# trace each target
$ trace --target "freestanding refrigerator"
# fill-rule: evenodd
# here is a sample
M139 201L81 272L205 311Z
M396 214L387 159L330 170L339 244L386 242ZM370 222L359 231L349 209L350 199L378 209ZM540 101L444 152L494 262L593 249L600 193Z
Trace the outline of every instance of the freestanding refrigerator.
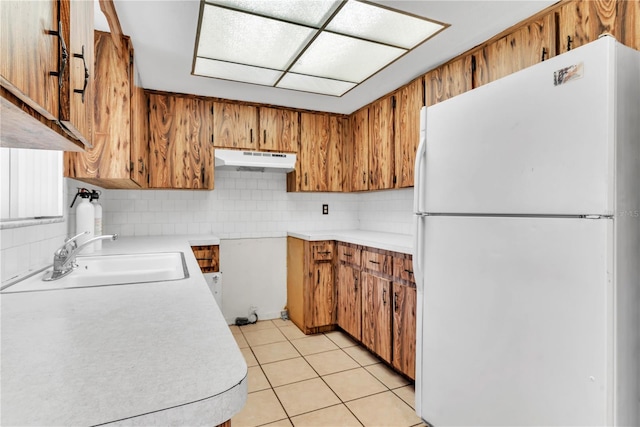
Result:
M604 38L423 110L421 140L416 159L414 268L418 289L416 384L416 411L423 420L435 426L535 426L640 425L640 53L618 43L611 37Z

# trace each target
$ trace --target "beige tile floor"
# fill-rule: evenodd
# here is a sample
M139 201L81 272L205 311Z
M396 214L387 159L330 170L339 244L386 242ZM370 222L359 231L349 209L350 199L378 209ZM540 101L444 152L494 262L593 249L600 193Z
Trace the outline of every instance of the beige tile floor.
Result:
M342 332L338 331L306 336L291 322L278 319L259 322L253 325L230 327L248 365L248 393L247 403L243 410L232 419L232 427L281 426L324 426L329 427L352 426L387 426L400 427L425 426L413 411L414 399L414 387L410 382L390 369L368 351Z

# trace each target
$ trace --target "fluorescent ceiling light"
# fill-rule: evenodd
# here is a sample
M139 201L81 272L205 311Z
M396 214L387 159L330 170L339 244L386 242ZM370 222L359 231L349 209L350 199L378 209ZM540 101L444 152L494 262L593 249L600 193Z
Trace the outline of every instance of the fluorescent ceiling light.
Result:
M197 75L336 96L342 95L445 28L443 24L359 0L202 0L201 13L192 74Z

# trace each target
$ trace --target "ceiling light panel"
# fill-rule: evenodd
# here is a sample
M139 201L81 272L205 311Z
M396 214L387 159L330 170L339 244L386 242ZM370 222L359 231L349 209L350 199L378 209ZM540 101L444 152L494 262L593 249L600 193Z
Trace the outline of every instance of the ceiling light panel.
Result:
M293 72L301 74L312 75L357 83L361 82L388 64L404 54L406 50L357 39L332 33L322 32L313 42L291 68Z
M327 26L327 30L409 49L413 48L441 29L442 25L424 19L357 1L348 1Z
M293 0L289 1L277 0L260 1L252 0L207 0L207 3L223 5L234 9L241 10L256 14L319 28L331 15L341 2L338 0Z
M341 96L352 88L356 86L356 83L342 81L323 78L292 73L286 73L276 87L282 88L328 95L337 96Z
M273 70L226 62L202 58L196 58L193 74L197 75L222 79L239 81L263 85L273 86L282 75L282 71Z
M285 70L317 31L307 27L214 6L205 3L203 12L197 56L230 62L281 70Z

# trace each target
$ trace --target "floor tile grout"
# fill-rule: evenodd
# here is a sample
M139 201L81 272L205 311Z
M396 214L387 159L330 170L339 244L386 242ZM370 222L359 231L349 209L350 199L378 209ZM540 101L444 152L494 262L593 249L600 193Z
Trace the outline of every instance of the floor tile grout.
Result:
M262 390L256 390L251 393L254 393L271 389L273 393L287 417L260 425L262 426L287 419L294 426L292 418L315 412L336 406L344 406L363 427L365 425L347 405L349 403L368 398L373 396L390 392L403 403L413 410L411 406L394 391L412 384L410 383L391 388L366 368L380 364L380 360L374 363L367 365L363 365L351 355L344 350L348 348L359 347L367 351L367 348L356 342L352 346L341 347L339 343L331 339L326 333L322 333L328 340L338 348L311 353L304 355L291 341L297 340L311 337L306 335L301 337L291 339L282 333L281 328L292 326L297 326L292 323L288 325L279 326L275 324L271 327L264 328L247 331L248 332L260 332L273 329L277 329L286 339L283 341L277 341L253 346L249 343L242 326L238 328L247 343L247 345L256 361L270 388L266 388ZM275 391L278 388L288 386L306 381L314 380L319 378L326 386L338 399L339 403L316 409L291 416L278 395ZM324 377L351 371L357 369L363 369L385 388L385 390L349 400L343 400L336 392L326 381ZM299 358L300 357L305 363L310 366L316 376L315 378L306 379L284 384L274 387L262 366ZM311 356L334 351L340 350L351 360L356 363L357 367L336 371L321 375L313 365L307 360L307 356ZM295 349L298 354L296 357L288 357L284 359L261 363L254 351L254 347L258 347L287 342ZM349 335L343 333L348 339L353 340ZM420 426L420 422L411 426Z

